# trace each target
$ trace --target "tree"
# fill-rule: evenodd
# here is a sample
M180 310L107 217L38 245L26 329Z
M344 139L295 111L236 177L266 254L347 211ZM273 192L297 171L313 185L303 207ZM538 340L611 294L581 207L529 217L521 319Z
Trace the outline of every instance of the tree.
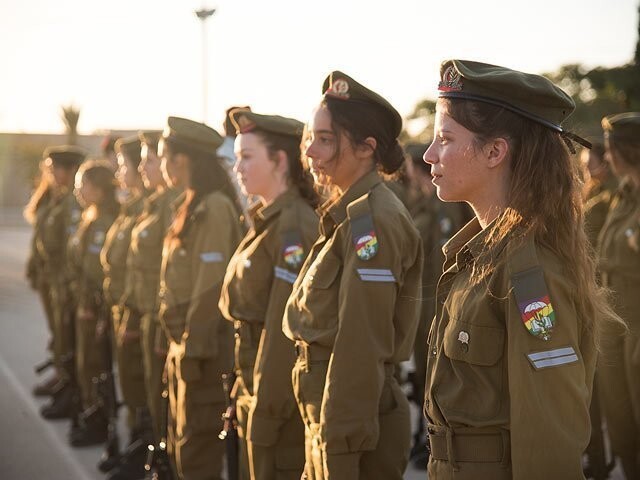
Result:
M77 138L78 134L77 129L80 113L80 109L77 108L72 105L62 106L60 116L64 123L65 127L65 131L67 135L67 144L71 145L75 145L77 142Z

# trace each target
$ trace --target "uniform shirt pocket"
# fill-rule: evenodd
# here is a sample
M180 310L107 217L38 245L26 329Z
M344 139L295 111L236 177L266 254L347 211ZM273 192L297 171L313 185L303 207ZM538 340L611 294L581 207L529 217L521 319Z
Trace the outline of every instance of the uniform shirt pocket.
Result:
M328 252L323 257L316 260L312 265L302 282L302 291L303 295L301 301L312 316L313 327L331 327L337 325L338 320L339 300L339 282L337 280L342 269L341 262Z
M503 354L505 332L503 328L477 325L457 320L451 320L445 330L444 339L444 353L448 358L480 366L492 366L496 364Z

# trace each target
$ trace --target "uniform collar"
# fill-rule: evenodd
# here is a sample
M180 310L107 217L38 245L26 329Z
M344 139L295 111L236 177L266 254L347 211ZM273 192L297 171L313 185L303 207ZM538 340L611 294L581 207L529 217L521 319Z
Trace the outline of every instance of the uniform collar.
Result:
M283 193L277 197L274 201L267 205L265 205L260 201L255 203L249 208L249 212L256 231L261 231L271 219L278 215L284 208L286 206L294 202L300 196L298 189L294 187L290 187Z
M351 203L369 192L374 187L382 182L381 178L375 169L360 178L341 196L335 200L326 202L321 208L324 212L321 223L327 232L332 225L337 225L341 223L346 219L347 213L347 206Z
M478 218L476 216L470 221L444 245L442 249L445 256L445 270L456 264L459 269L472 262L479 260L483 255L487 262L492 262L501 253L511 236L511 233L505 236L496 247L493 248L491 252L487 252L486 242L491 233L492 228L498 221L500 217L496 218L484 229L481 228Z

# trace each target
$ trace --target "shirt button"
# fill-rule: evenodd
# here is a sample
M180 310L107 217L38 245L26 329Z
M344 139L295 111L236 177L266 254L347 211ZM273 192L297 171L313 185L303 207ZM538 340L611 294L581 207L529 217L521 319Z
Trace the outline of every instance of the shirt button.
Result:
M434 347L431 352L433 356L436 356L437 354L437 349L438 348Z

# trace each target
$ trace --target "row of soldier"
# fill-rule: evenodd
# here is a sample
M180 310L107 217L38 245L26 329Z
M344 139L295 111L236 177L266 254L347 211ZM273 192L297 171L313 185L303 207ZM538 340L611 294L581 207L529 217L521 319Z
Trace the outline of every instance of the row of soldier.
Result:
M85 153L74 147L49 148L44 154L43 180L27 210L35 228L29 276L41 296L51 332L55 375L35 392L53 396L42 411L44 418L74 418L68 441L75 446L108 442L100 467L112 479L143 478L148 445L167 445L171 467L165 472L183 479L220 478L225 445L217 439L226 407L222 377L226 376L234 407L226 412L227 423L236 425L240 439L237 464L240 479L300 478L325 479L332 470L338 478L401 478L411 449L407 412L399 398L396 365L414 352L413 398L422 408L425 387L428 331L435 314L437 319L436 289L444 258L441 248L474 214L464 204L439 202L427 162L427 145L406 145L406 154L396 154L402 119L386 100L338 71L324 80L322 101L304 133L302 123L284 117L257 114L246 108L229 109L224 138L204 124L171 116L163 133L147 131L114 143L118 166L105 160L85 160ZM632 376L626 336L614 335L601 348L616 361L601 363L597 382L605 386L604 408L613 447L630 479L637 474L638 430L624 418L635 415ZM595 247L599 233L604 250L618 239L613 220L605 221L617 188L600 144L583 152L588 189L585 194L588 232ZM390 307L396 326L394 350L385 361L370 402L363 398L376 370L360 369L351 354L365 357L384 347L364 325ZM111 434L115 406L109 361L112 352L130 428L129 445L121 456ZM401 173L381 191L376 169L335 165L341 134L352 144L352 158L366 158L383 173ZM365 419L352 427L339 410L364 412L373 404L387 433L370 446L371 427ZM420 464L428 457L421 420L411 452ZM346 399L327 408L325 379L330 378ZM337 248L350 249L356 264L354 278L347 278L348 259L335 257ZM346 220L349 246L335 247L336 232ZM339 309L340 328L316 314ZM364 315L351 333L342 323L342 316L351 316ZM464 330L456 338L466 354L473 330ZM343 453L375 451L376 459L351 459ZM321 431L331 414L341 421L330 431ZM345 338L324 340L322 331L337 331ZM383 290L386 284L397 285L398 297ZM394 226L383 226L386 217L401 218ZM608 272L609 288L623 290ZM622 232L632 243L638 232ZM433 443L438 441L435 430L428 430ZM433 469L434 478L450 478ZM443 69L445 87L452 82ZM384 192L393 190L395 201Z

